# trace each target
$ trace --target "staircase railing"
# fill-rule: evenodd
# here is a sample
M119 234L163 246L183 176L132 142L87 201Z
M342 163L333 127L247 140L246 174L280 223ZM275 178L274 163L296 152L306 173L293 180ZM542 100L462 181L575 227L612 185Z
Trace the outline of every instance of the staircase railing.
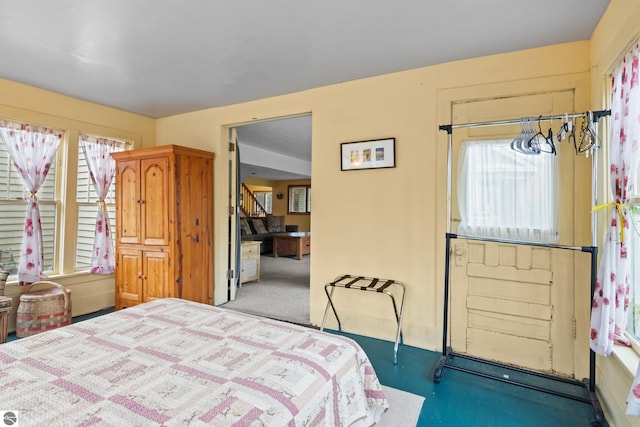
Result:
M266 210L256 198L252 191L243 183L241 185L241 197L240 208L242 213L247 217L265 217L267 214Z

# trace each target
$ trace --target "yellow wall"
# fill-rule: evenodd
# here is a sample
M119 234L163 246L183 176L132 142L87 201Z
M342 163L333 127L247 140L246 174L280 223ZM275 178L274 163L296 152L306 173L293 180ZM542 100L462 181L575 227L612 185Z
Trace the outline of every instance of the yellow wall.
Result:
M287 201L288 187L291 185L311 185L311 179L283 181L257 179L249 177L245 182L247 186L252 192L261 191L272 191L273 195L272 204L272 215L279 216L285 216L285 225L298 225L298 231L310 231L311 214L288 214L288 199ZM283 198L279 199L275 196L280 193L283 194Z
M311 322L319 325L325 304L323 284L343 272L399 279L408 285L403 335L407 344L439 351L442 325L442 288L444 273L444 234L446 230L446 134L438 130L438 125L452 122L452 103L569 89L575 92L575 111L603 108L604 76L640 30L640 4L635 0L612 0L609 8L590 41L578 42L450 63L318 88L288 95L153 120L14 83L0 80L0 117L64 127L109 127L125 135L135 135L140 146L178 144L216 152L214 198L215 302L219 304L226 299L225 258L227 243L227 128L255 121L307 113L312 113L313 222L308 225L314 236L311 275ZM349 331L392 340L394 330L387 301L344 293L340 307L344 327ZM633 372L615 357L598 360L598 388L611 425L640 425L637 419L624 416L624 403ZM340 142L396 137L396 167L389 169L341 172L338 156ZM74 293L74 312L103 307L113 300L113 278L84 275L60 278ZM573 237L577 243L589 240L590 189L576 185L573 199L575 218ZM576 182L590 182L590 169L582 163L575 165ZM583 289L575 301L588 301ZM7 293L16 295L15 287L9 287Z
M224 148L225 127L266 119L311 112L314 124L312 133L313 207L314 221L310 224L314 237L311 276L311 322L320 324L325 302L322 285L337 275L345 272L398 279L408 284L408 293L403 329L406 344L436 350L440 350L442 323L442 288L444 273L444 234L446 230L446 133L438 131L438 125L452 122L452 104L474 99L486 99L552 91L574 91L575 112L603 108L597 85L592 83L592 56L598 45L585 41L450 63L314 89L304 92L166 118L158 121L158 143L163 144L197 141L201 148L220 151ZM349 331L385 339L393 339L393 325L386 302L360 295L344 294L341 300L343 326ZM396 137L396 169L341 172L336 155L340 142ZM574 217L572 235L575 242L587 245L590 239L590 189L580 183L590 182L590 162L577 162L573 165L576 182L572 196L563 200L573 204ZM589 287L576 286L576 305L583 319L588 317ZM225 231L226 215L216 216L216 244L219 255L227 244ZM218 163L216 171L216 192L225 193L226 164ZM599 378L599 391L612 388L625 391L629 388L605 378ZM605 402L609 419L625 418L622 409ZM615 12L627 22L638 21L637 5L632 14ZM586 352L588 324L577 325ZM224 197L216 197L216 212L226 212ZM225 295L216 291L216 302L222 301ZM629 373L615 368L629 381ZM617 39L628 41L631 37L616 35ZM608 363L600 363L601 369L611 368ZM224 283L221 274L215 282ZM216 263L225 263L219 256ZM491 119L491 110L485 119Z
M65 130L69 140L77 141L79 132L85 132L133 141L136 147L155 145L155 120L146 117L87 102L6 80L0 79L0 118L9 120L33 123ZM67 244L62 247L62 261L59 267L61 274L49 278L72 290L73 315L84 314L114 305L114 275L96 275L74 272L75 246ZM9 329L15 330L15 316L19 295L22 290L13 282L9 282L4 293L14 299L13 309ZM60 177L66 180L65 191L62 197L75 198L75 170L65 170ZM76 230L75 212L69 212L61 221L61 227L67 229L66 237L73 237L71 230ZM78 149L77 144L69 144L69 153L76 158Z
M451 103L470 99L500 97L567 89L575 91L576 111L587 109L589 100L589 42L579 42L434 66L319 88L289 95L175 116L158 120L157 135L159 144L181 143L194 140L199 147L222 153L227 135L224 128L262 119L312 112L313 221L310 228L314 236L311 281L311 322L320 324L325 302L323 284L343 272L401 280L409 286L404 323L404 336L407 344L438 350L441 341L442 292L446 222L446 134L438 131L438 124L450 123ZM393 337L394 329L387 301L372 297L361 303L363 295L344 295L342 309L345 327L350 331L387 339ZM396 168L342 172L338 157L340 142L396 137ZM227 156L216 156L216 249L222 255L227 244L225 205L227 162L219 162ZM216 283L223 283L224 259L220 254L216 261ZM224 301L226 291L220 289L215 298L216 304ZM588 195L582 211L588 211Z
M610 84L608 75L612 72L619 59L628 49L633 41L640 37L640 3L636 0L613 0L592 36L590 54L592 64L591 81L591 102L594 107L603 106L606 95L605 87ZM629 349L617 348L611 357L597 357L597 389L606 414L607 420L611 426L640 426L640 418L625 415L625 403L639 360L637 353ZM599 173L599 193L603 195L601 200L605 202L610 195L608 171L608 161L605 150L600 158ZM604 236L605 224L610 212L606 211L599 214L598 226L600 238Z

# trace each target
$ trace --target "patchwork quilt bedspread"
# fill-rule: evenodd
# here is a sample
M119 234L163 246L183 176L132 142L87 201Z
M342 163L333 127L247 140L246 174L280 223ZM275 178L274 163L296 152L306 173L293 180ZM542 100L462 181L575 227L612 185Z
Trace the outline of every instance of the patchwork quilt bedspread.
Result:
M19 411L20 426L100 425L173 426L196 425L246 426L369 426L378 422L388 405L373 368L363 350L351 339L290 324L178 299L161 299L54 330L0 345L0 411Z

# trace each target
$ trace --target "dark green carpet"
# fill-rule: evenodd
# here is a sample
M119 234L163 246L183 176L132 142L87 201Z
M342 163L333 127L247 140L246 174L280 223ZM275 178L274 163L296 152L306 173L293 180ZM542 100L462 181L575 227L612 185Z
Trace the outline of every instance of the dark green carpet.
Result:
M401 344L398 353L398 364L393 366L393 343L366 337L344 333L360 344L368 355L382 384L423 396L425 399L419 419L418 426L476 427L525 427L532 426L559 427L590 426L593 414L590 404L535 391L515 386L446 368L442 374L441 381L436 384L433 380L433 373L441 354Z

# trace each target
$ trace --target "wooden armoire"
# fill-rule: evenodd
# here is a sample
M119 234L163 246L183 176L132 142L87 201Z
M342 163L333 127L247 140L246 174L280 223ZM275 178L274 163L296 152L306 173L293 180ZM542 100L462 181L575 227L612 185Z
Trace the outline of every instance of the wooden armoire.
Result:
M167 145L120 152L111 154L116 163L116 242L115 305L117 310L159 298L174 297L205 303L212 304L213 286L213 153L175 145Z

